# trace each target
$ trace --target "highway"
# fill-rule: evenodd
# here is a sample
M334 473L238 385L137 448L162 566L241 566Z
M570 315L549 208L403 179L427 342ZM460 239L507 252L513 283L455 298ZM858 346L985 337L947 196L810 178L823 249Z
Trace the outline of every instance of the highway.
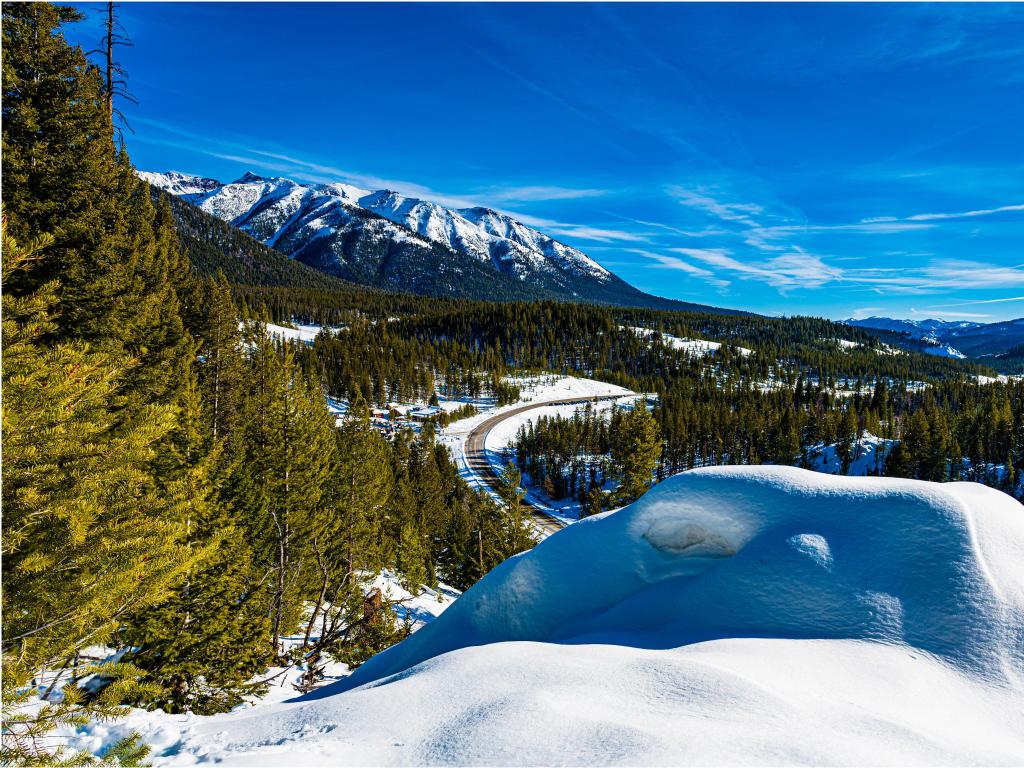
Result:
M561 405L582 405L588 402L594 402L619 399L624 395L605 395L603 396L577 397L533 403L521 406L490 417L477 426L467 435L464 448L467 463L471 470L497 493L500 485L499 475L488 461L485 448L487 436L494 427L507 419L533 409ZM524 499L521 503L521 508L544 537L565 527L567 523Z

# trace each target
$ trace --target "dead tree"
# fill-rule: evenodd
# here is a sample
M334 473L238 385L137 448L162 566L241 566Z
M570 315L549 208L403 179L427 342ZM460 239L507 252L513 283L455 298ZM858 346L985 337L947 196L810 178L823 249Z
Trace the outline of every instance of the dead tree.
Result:
M116 17L117 4L108 1L105 9L104 34L100 48L90 51L90 55L97 54L102 57L102 67L104 75L104 85L103 92L113 137L119 144L123 139L123 128L131 132L131 128L123 113L115 104L115 95L137 105L137 101L127 89L127 74L121 65L115 58L116 47L134 47L127 33Z

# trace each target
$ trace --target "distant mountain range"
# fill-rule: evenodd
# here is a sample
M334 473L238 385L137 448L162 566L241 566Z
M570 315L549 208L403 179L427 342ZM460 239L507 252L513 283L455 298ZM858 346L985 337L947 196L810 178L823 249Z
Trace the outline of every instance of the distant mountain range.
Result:
M249 172L231 183L173 172L163 173L139 172L141 178L237 228L287 256L327 274L364 285L435 295L489 300L556 299L677 310L728 313L733 311L652 296L631 286L578 250L558 241L504 213L482 207L454 209L387 190L370 191L344 184L303 184L284 178L265 178Z
M921 342L923 352L950 357L970 357L974 358L1002 355L1024 344L1024 318L988 324L966 321L945 321L936 319L916 320L903 320L881 317L871 317L863 319L851 319L844 321L848 325L903 334L910 339Z

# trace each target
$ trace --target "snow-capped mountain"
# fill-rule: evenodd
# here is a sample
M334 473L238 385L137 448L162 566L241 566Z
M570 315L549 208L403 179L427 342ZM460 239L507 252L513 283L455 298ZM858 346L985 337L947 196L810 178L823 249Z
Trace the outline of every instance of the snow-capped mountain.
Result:
M212 191L221 186L220 182L213 179L187 175L172 171L165 173L155 173L138 171L138 176L152 185L176 195L201 195Z
M851 319L843 321L848 325L906 334L911 339L922 342L922 351L931 355L960 358L998 354L1024 343L1024 319L1020 319L988 324L969 321L945 321L937 319L913 320L903 320L881 317L870 317L863 319Z
M875 316L862 319L849 319L844 321L847 325L906 333L912 337L936 343L940 342L942 337L954 331L979 327L984 324L970 321L945 321L937 319L912 320L908 319L895 319Z
M482 207L455 209L388 190L371 191L340 183L305 184L284 178L265 178L249 172L230 184L174 172L143 173L139 175L152 185L169 192L252 235L256 239L293 258L328 273L360 283L438 295L459 295L477 298L557 298L664 308L710 308L655 297L638 291L579 251L501 212Z

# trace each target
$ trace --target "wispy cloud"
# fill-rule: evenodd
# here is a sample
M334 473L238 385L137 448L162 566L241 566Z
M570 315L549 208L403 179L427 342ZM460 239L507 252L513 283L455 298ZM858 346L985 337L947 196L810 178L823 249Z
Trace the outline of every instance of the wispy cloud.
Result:
M851 314L853 319L863 319L868 317L877 316L877 313L884 311L884 307L874 306L867 307L862 307L854 309Z
M912 215L906 218L907 221L926 221L952 219L969 218L984 216L1006 212L1024 211L1024 204L1015 204L1011 205L1006 205L988 209L982 209L951 213L928 213Z
M548 233L554 235L603 242L619 241L624 242L647 242L648 238L642 234L622 230L606 229L580 225L552 222L546 225Z
M716 217L722 221L740 223L755 228L760 225L751 217L764 212L764 208L758 204L729 202L718 199L705 190L699 189L691 189L678 185L671 185L666 188L666 192L684 206L698 210Z
M1012 297L989 299L957 302L952 306L963 306L980 305L1001 303L1014 302L1024 302L1024 296L1019 296L1017 297Z
M599 197L609 194L609 190L600 189L570 188L555 186L523 186L519 187L482 189L480 193L492 201L501 202L526 202L564 200Z
M735 273L742 279L751 279L760 281L772 286L784 293L796 288L817 288L827 283L842 279L842 270L828 265L819 257L807 253L794 252L759 261L741 261L722 249L696 249L681 248L673 250L696 259L708 265Z
M931 318L945 320L955 320L959 319L968 320L984 320L992 317L990 314L962 312L945 308L932 308L921 310L911 308L910 313L913 317Z
M999 266L970 260L940 259L931 262L916 270L909 270L905 268L868 268L845 270L842 279L848 282L871 287L880 292L885 291L900 293L931 293L949 290L968 290L1010 288L1024 285L1024 270L1021 265L1011 266Z
M773 287L783 294L799 289L817 289L829 285L843 285L871 290L879 294L931 294L954 290L978 290L1024 286L1024 265L1003 267L974 261L946 259L934 260L916 269L884 267L841 267L826 261L823 257L798 250L760 259L742 258L723 248L671 248L672 252L699 263L682 262L690 267L670 264L716 284L723 279L722 272L744 280L753 280ZM665 258L644 253L668 267ZM1012 299L991 299L982 301L996 303Z
M677 257L642 250L632 249L633 252L652 260L660 267L676 270L701 279L720 288L724 288L730 285L730 281L716 276L714 272L691 263Z

